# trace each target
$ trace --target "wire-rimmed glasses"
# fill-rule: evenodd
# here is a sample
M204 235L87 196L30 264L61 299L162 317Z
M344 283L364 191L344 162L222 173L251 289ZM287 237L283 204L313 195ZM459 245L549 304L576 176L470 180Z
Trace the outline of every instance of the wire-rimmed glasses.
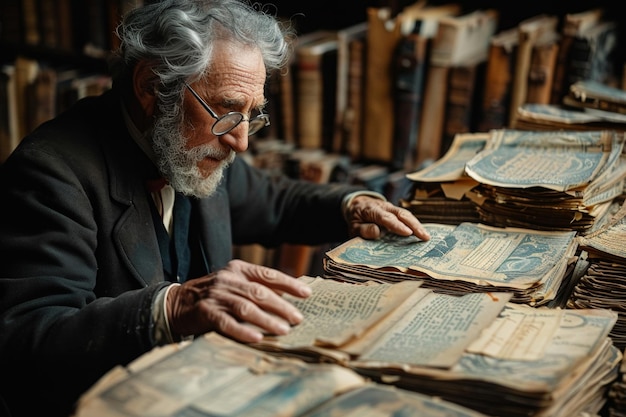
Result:
M256 133L264 127L270 125L270 121L269 114L262 113L252 118L240 112L236 112L232 111L220 116L217 115L189 84L185 83L185 85L203 107L215 120L214 124L212 125L211 130L214 135L219 136L226 134L239 125L242 121L246 121L249 123L248 134L250 136Z

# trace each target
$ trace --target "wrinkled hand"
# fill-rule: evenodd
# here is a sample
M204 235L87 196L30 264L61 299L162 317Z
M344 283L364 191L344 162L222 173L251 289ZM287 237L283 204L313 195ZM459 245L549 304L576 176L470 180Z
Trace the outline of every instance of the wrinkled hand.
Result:
M211 331L215 331L243 342L259 342L264 335L257 329L243 322L250 323L267 332L279 335L288 333L291 325L301 323L302 314L290 303L280 296L285 293L302 298L308 297L312 290L305 284L277 270L239 260L232 260L225 268L204 277L187 281L181 285L172 287L167 297L166 312L172 333L181 336L198 335Z
M377 239L386 231L403 236L408 236L413 234L417 237L423 240L429 240L431 236L415 216L410 211L383 200L367 196L358 196L353 199L347 209L347 216L349 227L350 236L360 236L365 239Z

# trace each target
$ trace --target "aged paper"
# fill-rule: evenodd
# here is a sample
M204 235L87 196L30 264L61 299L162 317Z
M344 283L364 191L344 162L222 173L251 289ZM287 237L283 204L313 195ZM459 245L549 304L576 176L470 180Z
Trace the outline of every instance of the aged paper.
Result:
M100 388L97 394L86 395L79 404L77 416L119 417L142 416L151 417L192 415L203 416L297 416L343 392L363 385L365 380L347 368L328 364L318 364L314 366L293 359L273 357L215 334L207 334L182 349L174 350L168 355L157 354L158 360L149 360L150 366L141 366L139 372L128 372L125 378L120 378L118 369L115 382L104 388Z
M412 237L403 237L389 234L378 240L366 240L359 238L354 238L327 252L327 257L336 264L359 265L375 268L395 268L400 271L414 270L439 280L457 280L478 284L523 289L535 286L543 279L553 274L556 265L566 265L576 246L574 231L550 232L511 228L499 228L473 223L463 223L457 226L433 224L424 224L431 235L431 239L425 242Z
M467 350L471 353L477 353L502 359L521 360L537 360L544 356L545 351L555 332L559 326L564 312L559 309L536 308L520 305L511 305L494 322L491 326L484 330L478 339L474 340Z
M466 173L480 183L501 187L519 188L542 187L552 190L563 192L589 186L605 170L611 171L619 160L623 147L623 136L611 131L528 131L502 129L493 132L484 149L468 162L465 167Z
M290 333L284 336L276 337L282 346L311 346L318 345L328 347L338 347L361 336L368 329L378 322L384 319L389 313L400 305L414 292L419 288L421 282L411 281L402 282L395 285L387 284L359 285L348 284L322 278L318 278L309 283L313 291L311 296L306 299L302 299L286 296L301 312L305 318L298 326L293 327Z
M387 363L420 365L436 367L450 367L458 361L466 348L479 335L481 331L494 321L511 297L511 293L473 293L460 296L453 296L431 292L416 304L366 351L357 359L364 361Z

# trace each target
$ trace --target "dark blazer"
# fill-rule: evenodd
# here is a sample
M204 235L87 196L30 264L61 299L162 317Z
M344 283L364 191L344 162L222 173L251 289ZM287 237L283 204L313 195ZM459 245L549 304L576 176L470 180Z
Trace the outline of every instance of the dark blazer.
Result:
M151 304L156 293L166 285L151 210L152 201L144 183L156 175L155 167L127 133L120 110L119 97L112 90L100 97L84 99L67 112L41 126L23 140L18 148L0 168L0 393L15 415L68 415L71 404L96 380L115 365L127 363L155 346L152 336ZM347 229L340 210L341 198L357 188L338 185L319 186L286 179L273 180L237 157L214 196L193 202L193 227L198 233L206 269L212 271L225 265L232 258L232 244L259 243L270 246L285 242L316 244L347 239Z

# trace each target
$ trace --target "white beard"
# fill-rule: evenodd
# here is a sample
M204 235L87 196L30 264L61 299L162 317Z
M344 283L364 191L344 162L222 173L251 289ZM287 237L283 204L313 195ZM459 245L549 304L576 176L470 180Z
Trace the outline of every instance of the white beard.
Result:
M174 117L157 116L152 132L152 138L153 148L157 157L158 167L162 174L168 179L171 186L177 191L187 195L202 198L212 195L223 178L224 170L231 164L235 157L235 152L231 149L226 151L222 148L209 145L203 145L190 149L185 149L186 139L180 129L180 118L177 113ZM221 161L218 167L205 178L196 164L207 157Z

